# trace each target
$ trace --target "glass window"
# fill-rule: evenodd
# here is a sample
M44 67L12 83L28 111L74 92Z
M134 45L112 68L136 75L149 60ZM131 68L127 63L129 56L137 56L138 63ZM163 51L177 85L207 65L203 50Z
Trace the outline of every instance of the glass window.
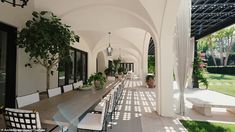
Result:
M65 62L64 61L60 61L59 63L58 74L59 78L58 76L58 84L59 86L63 86L65 83Z
M7 42L7 32L1 31L0 29L0 106L3 105L5 105L5 98L6 90L5 92L6 88L5 84L6 82L6 53L7 49L6 48L7 44L6 46Z
M74 50L70 50L70 60L67 62L69 63L68 66L68 70L69 84L74 83L74 70L75 62L74 64L75 56L75 51Z
M76 56L77 54L76 59L76 65L77 63L76 68L76 81L78 81L82 80L82 61L81 52L76 52Z
M86 75L87 71L87 55L86 54L82 54L82 78L83 82L86 82L87 78L87 73Z
M62 60L59 64L59 77L58 82L59 86L60 86L73 83L78 81L83 80L85 83L87 79L87 53L79 50L73 49L71 49L70 52L70 60L65 63L62 62Z

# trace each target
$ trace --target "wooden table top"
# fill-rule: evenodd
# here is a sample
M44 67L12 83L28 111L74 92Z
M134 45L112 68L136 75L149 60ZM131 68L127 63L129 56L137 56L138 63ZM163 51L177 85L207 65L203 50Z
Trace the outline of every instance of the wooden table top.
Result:
M41 121L46 123L50 123L55 122L53 123L59 122L72 124L76 125L77 122L79 117L86 112L89 108L102 99L102 97L110 91L118 82L119 81L116 81L111 83L111 82L107 83L107 84L104 89L96 90L93 87L91 90L85 91L73 90L75 91L70 91L66 93L42 100L36 103L23 107L22 109L31 110L35 110L39 112L39 114Z

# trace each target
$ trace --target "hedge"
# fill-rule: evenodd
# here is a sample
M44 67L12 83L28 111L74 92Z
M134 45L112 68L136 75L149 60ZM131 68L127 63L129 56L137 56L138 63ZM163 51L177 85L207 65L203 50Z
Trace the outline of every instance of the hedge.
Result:
M235 75L235 66L225 66L227 67L223 66L208 66L206 67L208 72L211 73L224 74L231 75Z

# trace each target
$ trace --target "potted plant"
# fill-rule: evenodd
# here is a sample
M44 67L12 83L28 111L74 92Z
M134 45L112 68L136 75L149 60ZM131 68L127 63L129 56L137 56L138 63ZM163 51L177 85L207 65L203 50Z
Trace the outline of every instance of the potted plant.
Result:
M124 68L123 67L119 67L118 70L118 74L121 75L124 73Z
M118 78L120 81L123 76L124 68L123 67L119 67L118 70Z
M107 67L104 71L105 75L108 76L112 76L112 72L113 73L116 71L112 69L114 68L110 67L108 69Z
M89 77L88 82L88 84L92 84L93 81L94 83L94 85L96 89L102 89L106 81L106 80L102 73L100 72L93 74Z
M24 66L26 67L30 67L31 69L33 64L39 64L45 68L46 70L46 88L49 89L50 87L50 75L53 75L53 70L56 66L60 60L65 60L68 58L69 54L70 44L73 44L76 40L78 43L79 39L79 36L75 35L73 31L70 30L68 25L62 24L61 19L56 16L51 12L47 11L35 12L35 10L32 14L33 16L32 20L28 20L26 23L26 27L25 27L18 33L17 44L19 48L23 48L25 52L29 55L29 62Z
M147 75L146 78L146 83L148 86L148 88L154 88L155 86L155 82L154 75Z

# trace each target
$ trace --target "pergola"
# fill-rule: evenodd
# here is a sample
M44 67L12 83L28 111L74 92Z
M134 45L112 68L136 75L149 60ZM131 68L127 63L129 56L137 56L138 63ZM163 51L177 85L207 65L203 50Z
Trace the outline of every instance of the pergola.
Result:
M192 0L191 19L191 37L195 37L195 41L207 35L217 31L219 30L235 23L235 0ZM154 43L152 39L150 39L148 53L148 55L154 55L155 48L154 47Z
M217 31L223 28L233 24L235 23L235 0L192 0L192 5L191 14L192 12L191 21L191 36L196 38L194 39L197 40L207 35Z
M217 31L231 25L235 23L235 0L192 0L191 15L191 37L193 37L197 40ZM197 56L197 41L196 41L194 51L195 49L194 58L198 57ZM194 78L194 87L198 87L198 83L197 78Z
M148 51L148 55L155 55L155 46L154 42L152 38L150 38Z

